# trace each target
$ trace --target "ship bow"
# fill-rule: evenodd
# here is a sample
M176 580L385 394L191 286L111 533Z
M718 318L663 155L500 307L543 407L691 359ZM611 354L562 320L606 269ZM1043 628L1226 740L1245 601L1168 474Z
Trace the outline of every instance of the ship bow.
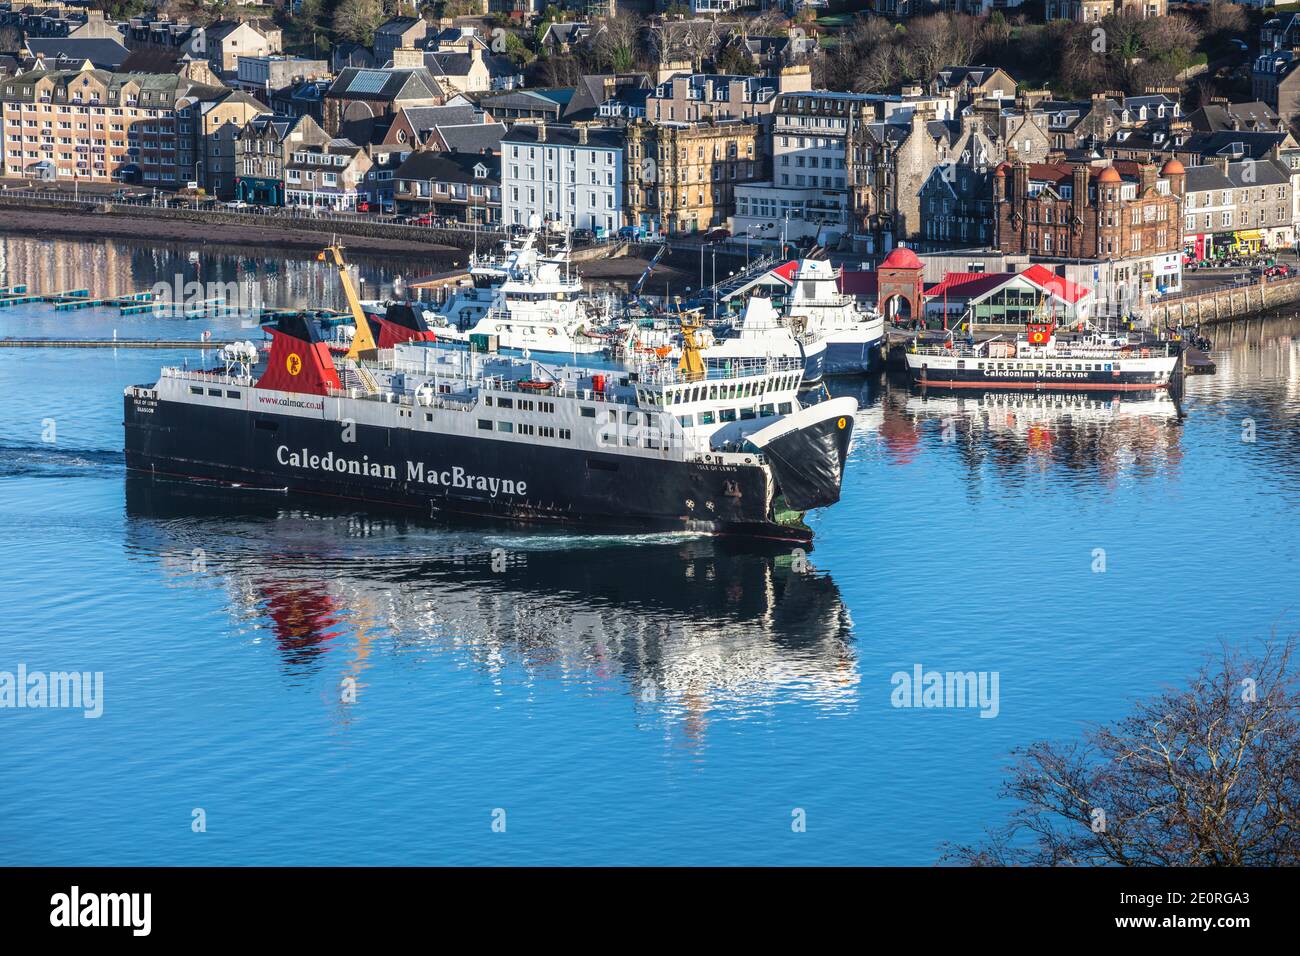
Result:
M749 440L764 454L788 507L801 511L833 504L839 500L844 464L851 438L857 403L853 397L842 397L807 407L749 436Z

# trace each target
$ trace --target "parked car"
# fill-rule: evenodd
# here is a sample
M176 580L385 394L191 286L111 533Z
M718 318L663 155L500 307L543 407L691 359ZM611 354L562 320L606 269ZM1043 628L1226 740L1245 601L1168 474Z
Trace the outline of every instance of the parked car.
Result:
M571 239L576 242L594 242L596 238L595 234L592 230L585 228L576 228L570 231Z
M355 211L359 213L367 213L371 211L371 204L366 200L358 200L355 206Z
M723 227L718 227L712 229L705 233L704 240L707 242L715 242L731 238L731 231Z

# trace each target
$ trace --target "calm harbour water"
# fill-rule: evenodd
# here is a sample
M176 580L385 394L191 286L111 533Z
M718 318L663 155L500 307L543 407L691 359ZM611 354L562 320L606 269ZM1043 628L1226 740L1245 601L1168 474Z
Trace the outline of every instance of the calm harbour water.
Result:
M745 863L932 864L943 840L972 841L1011 810L997 793L1011 748L1121 717L1136 698L1182 682L1221 641L1240 642L1293 628L1300 558L1300 323L1281 318L1215 333L1218 376L1190 380L1181 404L1137 402L1045 410L921 395L885 381L837 384L864 399L841 504L810 516L817 535L811 566L700 539L582 537L394 520L272 498L199 496L127 478L121 460L121 390L199 353L0 349L0 670L103 671L104 716L93 721L72 710L0 710L7 759L0 766L0 853L11 864ZM891 707L892 674L924 668L999 672L999 715ZM197 323L36 306L0 311L0 336L194 335ZM47 259L9 242L0 286L26 281L14 265L24 254L70 281L106 244L45 244ZM138 252L110 266L124 290L156 280ZM312 291L312 267L276 265ZM344 679L357 680L357 702L339 702ZM207 833L190 831L194 807L206 811ZM791 832L792 809L806 811L807 832ZM494 808L506 810L506 833L491 832ZM1242 442L1243 419L1254 420L1256 441Z

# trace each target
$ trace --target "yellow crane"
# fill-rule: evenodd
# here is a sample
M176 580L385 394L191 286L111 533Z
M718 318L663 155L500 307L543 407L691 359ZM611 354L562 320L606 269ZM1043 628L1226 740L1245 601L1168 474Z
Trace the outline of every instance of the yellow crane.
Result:
M347 357L355 361L363 352L374 352L377 348L369 324L361 307L358 294L344 260L342 248L336 240L317 255L317 260L332 263L336 269L350 310L354 320L356 329Z

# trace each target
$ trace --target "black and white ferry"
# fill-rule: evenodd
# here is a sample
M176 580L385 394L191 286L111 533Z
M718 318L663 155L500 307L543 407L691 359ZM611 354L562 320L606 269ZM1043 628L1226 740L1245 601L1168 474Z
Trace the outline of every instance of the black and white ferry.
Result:
M266 354L249 342L226 347L219 368L164 368L158 382L128 387L124 394L127 467L153 474L485 517L576 525L618 531L670 530L807 542L812 538L802 513L836 502L858 402L849 396L805 407L799 403L800 362L783 359L731 363L726 369L705 367L697 348L688 346L679 362L653 362L618 372L491 355L416 340L378 349L363 318L348 355L334 357L311 316L291 313L267 328L272 340Z
M1110 391L1149 390L1170 387L1182 357L1179 343L1138 341L1094 330L1067 338L1059 337L1052 323L1031 323L1014 341L997 337L977 343L963 343L951 335L940 344L915 343L904 353L911 381L922 386L954 388L1077 389Z

